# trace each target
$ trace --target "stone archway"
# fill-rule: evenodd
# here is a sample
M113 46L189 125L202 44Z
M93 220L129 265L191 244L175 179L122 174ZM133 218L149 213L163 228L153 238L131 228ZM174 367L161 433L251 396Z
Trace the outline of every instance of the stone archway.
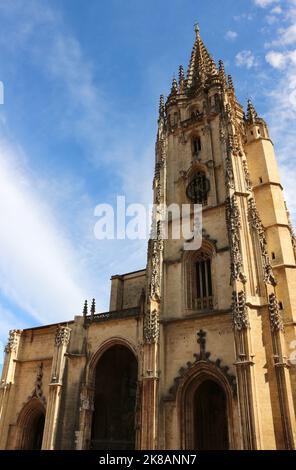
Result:
M41 401L37 398L32 398L23 408L20 413L18 418L17 427L17 436L16 449L25 450L40 450L42 446L43 435L45 419L45 409Z
M187 371L180 386L177 394L177 398L180 420L181 441L182 449L191 450L224 450L234 448L233 423L233 412L232 408L233 396L228 380L222 372L212 364L204 361L201 361Z
M228 423L227 412L227 400L226 395L222 387L216 382L212 380L205 380L199 385L194 394L192 407L193 415L193 441L195 450L229 450L229 445Z
M91 448L98 449L114 450L135 449L135 431L138 366L136 357L128 347L122 344L114 344L101 355L96 365L95 372L94 401L94 410L92 418L91 435Z

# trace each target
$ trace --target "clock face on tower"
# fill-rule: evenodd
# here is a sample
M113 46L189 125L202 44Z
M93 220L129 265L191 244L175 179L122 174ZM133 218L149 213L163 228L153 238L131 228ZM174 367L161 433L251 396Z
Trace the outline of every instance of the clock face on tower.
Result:
M194 175L192 179L188 185L186 191L187 196L192 203L206 205L207 203L208 194L210 190L210 183L205 174L201 172L199 172Z

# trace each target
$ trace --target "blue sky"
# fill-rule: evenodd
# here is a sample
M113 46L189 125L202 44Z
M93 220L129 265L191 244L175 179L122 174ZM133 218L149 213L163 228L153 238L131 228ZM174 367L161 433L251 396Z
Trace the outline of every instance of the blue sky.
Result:
M4 83L5 101L0 107L0 341L3 347L9 328L21 328L70 319L81 311L84 298L96 297L98 311L108 310L110 275L143 268L146 262L146 243L142 241L99 241L94 238L94 207L101 202L115 203L116 195L125 195L128 202L151 202L151 184L154 167L154 148L159 95L168 94L173 76L181 63L187 69L194 38L193 23L198 20L204 41L216 60L223 59L228 73L232 72L237 94L242 104L252 97L258 111L268 121L277 152L287 201L295 222L296 218L296 203L293 194L295 174L296 112L296 0L161 0L111 0L107 1L95 0L0 0L0 80Z

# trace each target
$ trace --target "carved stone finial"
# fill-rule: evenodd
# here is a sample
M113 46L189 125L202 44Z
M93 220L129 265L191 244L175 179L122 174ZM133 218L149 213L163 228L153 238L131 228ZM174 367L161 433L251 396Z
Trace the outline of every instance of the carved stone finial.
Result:
M22 331L17 329L14 329L9 331L9 335L7 344L5 347L5 351L6 353L10 353L16 350L19 338L19 334L20 335Z
M55 341L56 346L59 347L63 345L66 346L68 345L70 338L70 334L71 330L70 328L65 326L59 325L57 328L56 334Z
M159 118L162 119L164 118L165 114L165 109L164 96L162 95L160 95L159 110Z
M88 304L87 300L85 300L83 310L83 316L87 316L88 312Z
M228 87L230 90L234 90L234 86L232 77L229 73L228 78Z
M180 65L179 68L179 86L180 92L183 92L184 90L185 78L184 69L182 65Z
M90 310L91 314L91 318L93 318L95 314L96 309L95 300L96 299L92 299L91 309Z
M223 87L223 89L226 89L227 85L226 73L225 72L224 64L222 60L220 60L219 63L219 76L221 83Z
M247 121L251 123L255 123L258 117L258 115L252 102L251 99L248 99L247 114Z
M171 95L174 95L178 93L178 86L177 81L175 77L173 77L171 91Z
M279 312L278 304L276 296L273 292L272 294L269 295L269 306L268 304L269 309L271 328L272 332L280 331L284 331L284 327L282 317Z

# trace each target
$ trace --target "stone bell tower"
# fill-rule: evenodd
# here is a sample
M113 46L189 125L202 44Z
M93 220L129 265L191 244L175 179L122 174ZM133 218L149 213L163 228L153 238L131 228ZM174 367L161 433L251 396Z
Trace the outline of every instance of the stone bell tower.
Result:
M155 205L191 204L193 218L193 203L202 205L203 226L201 249L184 251L184 243L191 243L183 238L162 240L160 218L155 220L155 238L148 243L147 290L144 320L144 342L142 368L141 448L214 448L253 449L295 449L295 415L296 393L295 369L289 360L289 345L295 337L296 313L296 287L295 240L285 205L272 143L264 120L259 118L250 100L246 114L237 99L231 76L226 77L222 61L217 66L206 48L196 27L196 36L187 74L180 65L178 82L174 77L169 97L160 99L154 182L154 201ZM203 407L200 389L211 382L224 389L224 411L220 410L225 419L225 434L223 444L217 435L216 443L202 442L199 436L207 434L197 410Z

